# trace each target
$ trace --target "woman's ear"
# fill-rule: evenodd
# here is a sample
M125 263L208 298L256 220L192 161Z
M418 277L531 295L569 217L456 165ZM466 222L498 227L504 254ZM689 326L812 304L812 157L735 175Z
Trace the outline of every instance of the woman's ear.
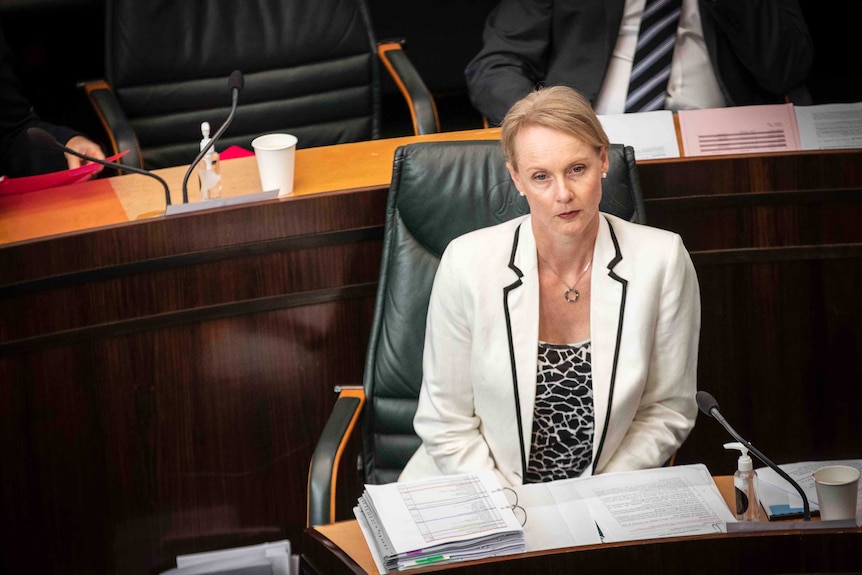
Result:
M510 162L507 162L506 165L508 171L516 188L521 196L525 196L524 190L520 176L517 171Z

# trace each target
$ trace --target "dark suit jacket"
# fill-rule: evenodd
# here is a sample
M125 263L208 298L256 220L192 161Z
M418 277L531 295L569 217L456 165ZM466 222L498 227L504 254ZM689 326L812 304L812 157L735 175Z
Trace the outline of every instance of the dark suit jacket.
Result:
M23 94L20 83L14 72L12 57L1 28L0 31L0 175L18 177L67 169L68 165L62 151L43 147L33 143L28 138L26 130L31 127L43 128L56 137L59 142L64 143L79 133L71 129L42 121L33 111L31 106Z
M617 41L625 0L502 0L488 16L483 36L483 48L467 66L465 73L472 103L493 124L499 124L509 107L539 85L566 85L578 90L594 104ZM813 59L813 46L798 0L698 0L705 42L727 105L749 105L781 102L786 94L800 89L808 75Z

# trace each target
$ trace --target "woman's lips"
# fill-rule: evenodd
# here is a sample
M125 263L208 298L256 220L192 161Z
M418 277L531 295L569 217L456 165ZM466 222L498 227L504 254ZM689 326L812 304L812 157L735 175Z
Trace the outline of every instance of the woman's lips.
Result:
M563 219L571 219L575 217L579 214L580 210L572 210L574 211L569 211L564 213L558 214L558 218L559 217Z

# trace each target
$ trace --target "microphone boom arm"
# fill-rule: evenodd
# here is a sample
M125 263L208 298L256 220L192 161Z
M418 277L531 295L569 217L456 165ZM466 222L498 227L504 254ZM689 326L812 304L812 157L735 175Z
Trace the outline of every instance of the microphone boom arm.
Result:
M744 446L763 463L772 469L792 486L794 487L801 497L803 504L803 521L810 521L810 507L808 499L801 487L783 470L777 465L770 460L750 443L734 430L721 414L717 407L712 407L709 412L725 429L732 436L740 443Z
M130 172L155 178L164 186L166 205L171 206L171 199L168 185L164 179L154 173L132 166L120 165L93 157L84 155L58 142L54 144L65 152L87 161L102 165L112 169Z
M182 186L183 204L188 203L188 193L187 186L190 175L201 160L229 126L231 123L236 112L238 100L239 89L235 87L232 91L232 103L229 115L225 121L213 136L209 140L206 146L202 149L194 160L184 176Z

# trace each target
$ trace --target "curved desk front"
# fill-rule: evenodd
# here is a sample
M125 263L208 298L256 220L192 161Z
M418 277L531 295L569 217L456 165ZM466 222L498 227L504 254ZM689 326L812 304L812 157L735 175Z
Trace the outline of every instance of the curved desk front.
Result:
M749 532L634 541L548 550L406 571L410 573L428 573L442 571L458 575L572 574L579 573L616 575L626 573L673 575L678 574L743 574L862 573L862 528L851 529L826 529ZM377 574L376 566L357 522L353 520L307 529L304 534L301 560L303 575ZM715 477L716 484L729 505L733 500L732 476Z

